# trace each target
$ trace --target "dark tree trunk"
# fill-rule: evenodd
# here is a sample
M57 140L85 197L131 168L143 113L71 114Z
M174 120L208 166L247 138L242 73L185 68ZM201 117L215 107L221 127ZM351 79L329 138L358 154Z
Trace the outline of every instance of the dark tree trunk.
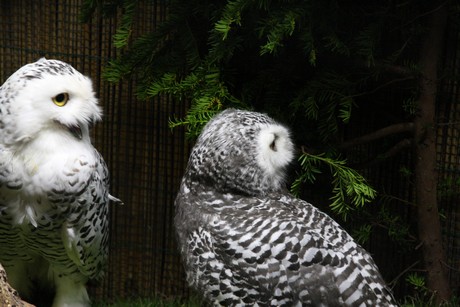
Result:
M441 229L437 201L437 191L436 146L435 112L437 83L437 73L439 61L444 41L444 33L449 6L445 3L431 14L430 27L421 50L420 65L422 70L421 83L421 94L419 100L419 113L414 122L415 128L415 156L416 160L415 171L416 195L419 237L422 243L422 248L424 264L427 271L427 285L435 294L438 301L450 299L451 293L445 263L445 255L442 244Z

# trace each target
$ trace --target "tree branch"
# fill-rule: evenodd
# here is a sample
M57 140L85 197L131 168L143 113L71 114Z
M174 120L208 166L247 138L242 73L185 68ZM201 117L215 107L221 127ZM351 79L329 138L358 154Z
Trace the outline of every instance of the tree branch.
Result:
M386 73L398 75L404 77L404 80L409 79L415 79L419 76L418 72L404 66L395 64L387 63L375 60L374 65L369 66L367 62L361 58L355 57L356 58L342 57L322 55L323 59L326 63L326 61L334 66L343 66L345 62L345 64L351 67L357 68L356 66L363 69L372 70L378 70Z
M415 262L405 269L392 280L389 284L394 286L398 280L400 278L405 274L410 271L416 266L418 265L420 261L417 261Z
M378 139L391 135L406 132L413 132L414 128L414 124L410 122L406 123L402 123L391 125L360 137L344 142L338 147L345 150L353 146L358 145L365 144Z
M399 142L384 153L379 155L375 158L374 159L360 164L354 165L353 164L353 168L360 169L365 169L376 165L393 156L394 156L405 149L406 149L412 146L413 142L411 139L403 139L403 140Z
M375 64L376 68L377 68L381 69L386 72L393 73L399 75L405 76L411 78L404 78L407 79L415 79L418 75L412 70L403 66L391 64L381 63L377 63Z

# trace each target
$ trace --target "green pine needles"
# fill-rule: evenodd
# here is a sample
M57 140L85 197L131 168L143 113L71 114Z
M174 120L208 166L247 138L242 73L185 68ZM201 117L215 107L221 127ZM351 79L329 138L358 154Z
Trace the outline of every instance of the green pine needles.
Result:
M334 148L339 137L340 128L350 122L363 84L376 76L368 69L374 62L376 45L383 29L381 12L368 16L370 21L355 29L342 30L349 26L349 20L343 16L354 16L357 10L362 10L362 3L340 7L338 1L222 0L207 2L196 0L171 0L167 5L167 14L153 32L133 34L137 17L144 2L136 0L111 1L97 0L86 0L82 12L84 20L88 20L96 11L110 17L117 13L123 14L114 38L114 45L121 51L117 57L111 60L104 70L104 79L115 82L128 78L136 79L138 96L143 99L161 96L171 97L188 105L188 112L183 119L172 115L169 124L171 128L186 126L188 138L194 139L212 116L224 109L231 107L256 110L268 113L282 121L291 123L297 144L315 144L326 154L314 155L304 153L299 157L300 165L299 176L292 185L292 192L298 193L303 182L313 182L322 165L327 165L332 176L331 208L345 219L354 208L361 207L375 198L376 192L357 171L347 166L344 159L333 158ZM352 55L358 55L365 60L366 65L351 70L343 65L355 64L349 59ZM367 8L369 12L380 8L380 4L371 2Z
M306 184L331 187L320 195L337 215L352 222L362 222L354 233L360 242L368 241L375 229L386 230L390 239L409 249L416 240L411 235L414 223L403 224L412 217L405 211L412 200L410 180L412 175L409 171L403 179L393 170L396 164L411 170L414 158L407 150L418 142L410 129L394 129L399 123L412 123L419 109L421 70L418 64L421 46L429 27L428 16L450 2L436 4L431 1L409 1L269 0L217 0L211 1L189 0L148 1L132 0L85 0L82 9L82 21L89 21L95 14L109 18L115 16L118 28L112 40L117 49L102 73L105 79L115 83L128 79L136 81L138 97L155 103L159 97L168 97L185 105L188 111L184 117L170 116L170 128L185 126L189 139L197 137L206 123L216 114L226 108L250 109L268 114L291 127L297 146L308 145L309 151L301 151L295 171L297 176L290 189L298 196ZM146 8L154 8L159 20L148 31L136 24ZM365 170L379 187L379 199L376 191L356 169ZM407 281L420 289L424 287L415 277ZM457 4L448 17L458 19ZM452 192L448 188L440 190L440 199ZM379 206L364 206L372 202ZM404 183L404 187L397 188L398 183Z
M321 166L324 165L328 166L333 177L332 184L332 195L330 199L332 202L330 206L332 210L346 220L348 215L354 208L358 208L371 201L376 197L376 192L356 170L346 166L346 161L344 160L326 157L325 154L315 155L303 151L299 159L302 170L301 174L295 180L291 186L291 192L295 195L299 194L302 183L307 182L314 183L317 174L321 173Z
M173 117L168 124L173 128L180 126L187 126L187 136L192 139L196 138L205 124L215 115L223 109L224 103L237 106L241 103L229 93L228 89L219 78L219 71L216 67L212 69L199 69L191 73L181 80L176 74L166 73L157 81L153 82L146 90L146 94L151 97L157 96L162 94L181 99L189 99L191 102L191 106L185 118L183 119Z

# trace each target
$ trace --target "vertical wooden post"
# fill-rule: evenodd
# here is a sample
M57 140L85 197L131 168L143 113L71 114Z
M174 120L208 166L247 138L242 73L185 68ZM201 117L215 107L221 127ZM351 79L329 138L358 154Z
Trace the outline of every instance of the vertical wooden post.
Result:
M419 112L414 122L416 142L415 149L415 156L416 160L415 169L416 193L419 238L422 242L423 259L427 272L427 285L429 289L433 290L438 301L449 300L451 293L445 263L445 255L442 244L441 230L437 200L437 193L436 138L436 123L435 119L438 69L439 59L442 53L444 41L444 35L448 13L448 5L445 3L431 14L431 25L421 49L420 65L422 70L421 83L421 94L419 98Z

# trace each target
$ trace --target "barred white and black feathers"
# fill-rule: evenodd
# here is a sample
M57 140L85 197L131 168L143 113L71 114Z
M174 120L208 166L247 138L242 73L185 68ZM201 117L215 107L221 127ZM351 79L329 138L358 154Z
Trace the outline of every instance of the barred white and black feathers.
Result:
M87 280L101 276L108 252L108 204L111 197L108 191L109 183L107 167L101 156L91 144L88 127L101 118L101 112L93 92L91 81L69 65L60 61L42 59L36 62L23 66L0 87L0 261L4 266L13 287L17 289L22 297L27 299L32 295L35 285L41 288L52 287L56 293L53 306L88 306L90 302L85 287Z
M175 226L189 284L202 294L207 301L213 305L308 306L394 306L394 301L371 256L352 239L350 235L328 216L303 200L297 199L287 193L283 185L285 169L293 158L293 148L288 129L263 114L237 110L226 110L210 121L204 129L192 151L176 202Z

